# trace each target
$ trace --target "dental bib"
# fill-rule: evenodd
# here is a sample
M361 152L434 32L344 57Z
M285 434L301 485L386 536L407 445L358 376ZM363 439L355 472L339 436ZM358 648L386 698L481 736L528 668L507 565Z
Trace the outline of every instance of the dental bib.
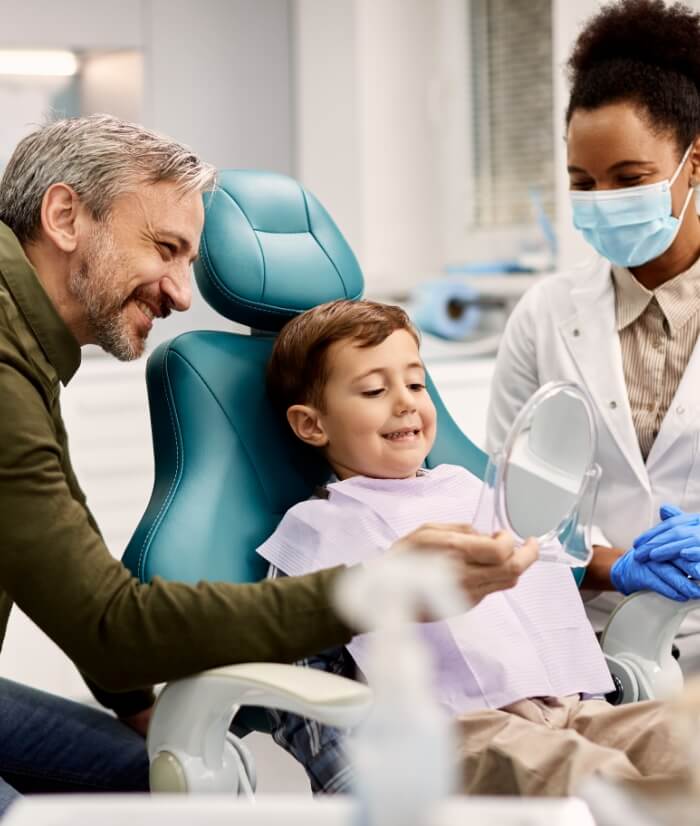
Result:
M571 572L564 566L536 562L511 590L492 593L469 611L448 620L419 625L419 630L432 652L436 669L435 691L440 703L455 715L484 708L500 708L525 697L604 693L612 689L609 673L585 613ZM257 551L287 575L300 575L328 567L368 562L378 557L397 540L426 523L472 523L483 483L460 466L443 465L408 479L378 479L355 477L327 485L328 498L314 498L293 507L284 517L276 532ZM368 656L369 634L355 636L347 648L371 687L373 680L371 660Z

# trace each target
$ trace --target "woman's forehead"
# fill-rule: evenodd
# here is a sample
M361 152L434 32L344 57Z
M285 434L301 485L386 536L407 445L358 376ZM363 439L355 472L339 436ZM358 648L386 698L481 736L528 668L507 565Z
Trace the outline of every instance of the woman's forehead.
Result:
M577 108L572 115L567 132L567 165L589 170L608 171L612 166L625 162L645 162L662 165L677 159L677 148L675 138L667 132L653 129L639 107L629 102L620 102L589 110Z

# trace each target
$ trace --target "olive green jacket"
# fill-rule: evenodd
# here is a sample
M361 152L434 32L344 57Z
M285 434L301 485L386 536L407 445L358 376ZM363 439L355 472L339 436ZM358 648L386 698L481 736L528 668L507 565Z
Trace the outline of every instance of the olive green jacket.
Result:
M148 693L120 697L97 692L99 699L122 714L133 713L151 703L150 686L212 667L244 661L291 661L348 641L351 632L334 616L329 596L338 568L303 577L242 584L202 582L195 586L158 580L142 585L107 549L72 470L59 400L61 384L66 385L80 365L80 347L55 309L14 234L0 222L0 642L13 601L66 652L85 676L107 692L142 690Z

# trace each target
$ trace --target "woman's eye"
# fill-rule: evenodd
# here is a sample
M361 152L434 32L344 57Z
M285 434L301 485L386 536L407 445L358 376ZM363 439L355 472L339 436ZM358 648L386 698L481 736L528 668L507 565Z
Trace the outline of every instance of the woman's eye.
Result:
M620 183L626 186L633 186L641 182L642 178L638 175L633 176L625 176L618 179Z
M377 397L383 392L383 388L377 388L375 389L362 391L362 395L366 397Z
M570 190L580 191L589 190L593 188L593 181L570 181Z

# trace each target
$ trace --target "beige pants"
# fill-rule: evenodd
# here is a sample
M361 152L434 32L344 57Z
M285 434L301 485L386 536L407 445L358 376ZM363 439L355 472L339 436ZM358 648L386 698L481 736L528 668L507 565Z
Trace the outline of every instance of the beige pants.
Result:
M614 707L602 700L582 701L577 697L541 698L520 701L501 710L486 710L459 717L460 757L464 793L491 794L564 796L572 793L583 780L595 774L612 780L655 781L686 776L688 769L688 745L674 728L667 708L659 702L646 702Z

